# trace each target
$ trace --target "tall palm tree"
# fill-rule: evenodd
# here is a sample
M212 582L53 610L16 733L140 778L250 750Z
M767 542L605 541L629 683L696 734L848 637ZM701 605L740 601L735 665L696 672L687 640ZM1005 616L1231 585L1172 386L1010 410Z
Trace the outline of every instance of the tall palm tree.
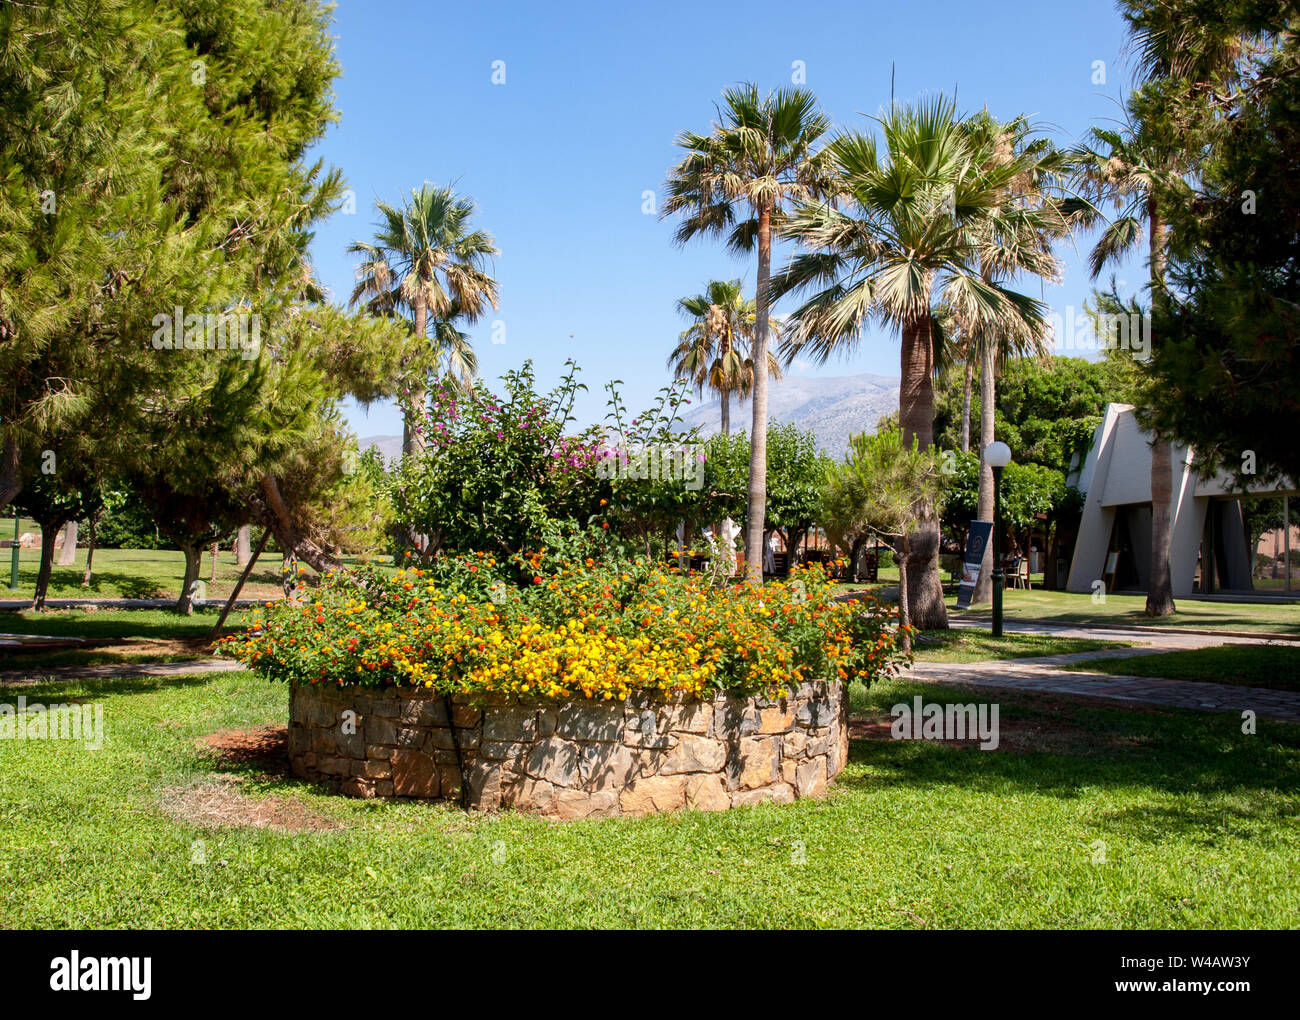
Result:
M1024 230L1034 211L1008 199L1010 186L1026 168L1026 157L1018 153L1004 163L984 159L949 101L941 97L914 106L894 105L878 118L886 149L882 154L874 137L850 130L827 146L838 187L829 202L801 204L788 218L785 232L801 249L773 282L776 295L810 289L815 292L788 318L782 352L784 361L804 352L824 362L832 353L850 351L862 340L864 323L872 315L901 334L899 423L905 445L915 440L922 451L933 443L935 340L934 306L941 300L961 322L1005 323L1012 332L1041 303L1008 289L999 279L1040 263L1024 247L994 245L995 238ZM924 629L947 626L938 569L939 531L931 514L910 540L909 595L913 622ZM988 278L980 271L982 262L997 270Z
M1002 123L984 111L963 122L980 159L994 169L1017 161L1022 169L1007 185L1003 200L1011 206L1010 214L986 220L981 227L988 232L980 244L979 269L985 281L1003 280L1011 274L1025 271L1054 282L1060 279L1060 265L1052 251L1052 241L1068 232L1070 222L1065 212L1068 190L1063 179L1070 166L1068 157L1044 138L1034 136L1031 124L1024 116ZM1011 358L1030 356L1045 357L1050 353L1050 331L1042 303L1027 301L1017 305L1011 316L999 315L987 319L978 308L969 309L961 326L980 365L980 439L981 467L977 499L978 519L992 521L994 512L993 473L982 452L995 440L996 379ZM990 601L992 594L992 550L987 546L971 604Z
M1140 246L1145 236L1148 255L1148 285L1152 302L1152 315L1164 295L1167 242L1165 222L1160 209L1160 194L1179 185L1187 157L1148 137L1130 121L1122 130L1093 128L1086 141L1074 149L1082 192L1088 197L1076 206L1079 221L1088 226L1105 219L1105 226L1089 257L1090 273L1095 280L1108 265L1119 262ZM1168 437L1153 431L1150 477L1152 509L1152 541L1145 615L1162 616L1175 612L1170 566L1172 519L1172 450ZM1097 207L1107 200L1116 207L1116 215L1106 218Z
M721 432L727 436L730 431L730 399L733 392L742 399L751 394L754 383L754 364L752 356L752 344L757 318L755 301L743 299L741 280L710 281L703 293L678 300L678 310L691 321L668 359L668 365L677 377L691 381L702 396L706 389L718 395L721 402ZM780 363L774 353L768 352L768 374L777 380L782 376ZM769 316L769 332L779 333L779 320Z
M457 195L452 188L425 183L400 207L377 201L380 218L373 241L354 241L347 250L362 255L350 304L364 301L371 313L410 316L415 341L407 367L408 398L404 411L403 455L425 449L420 427L430 373L444 366L460 379L474 364L469 338L453 326L458 318L473 324L488 305L497 308L498 286L488 271L491 259L499 253L490 235L470 226L476 207L471 199Z
M768 365L772 233L781 229L790 203L818 198L825 190L824 157L813 149L830 124L807 89L784 89L761 96L755 84L744 84L723 91L723 107L708 134L683 131L675 141L687 153L668 175L663 214L682 216L674 239L681 245L699 235L725 235L728 247L735 252L758 251L755 296L756 322L751 352L754 365ZM766 500L767 372L757 371L753 380L746 542L747 577L751 584L761 584Z

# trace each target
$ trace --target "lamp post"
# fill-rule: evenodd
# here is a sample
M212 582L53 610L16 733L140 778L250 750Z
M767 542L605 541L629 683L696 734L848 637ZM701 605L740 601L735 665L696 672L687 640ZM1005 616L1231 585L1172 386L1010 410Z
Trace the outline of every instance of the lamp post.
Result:
M1001 637L1003 633L1003 604L1004 572L1002 566L1000 544L1001 513L1000 508L1000 482L1002 469L1011 462L1011 451L1007 444L995 441L987 446L984 451L985 462L992 468L993 478L994 516L992 535L992 558L993 562L992 581L992 636Z

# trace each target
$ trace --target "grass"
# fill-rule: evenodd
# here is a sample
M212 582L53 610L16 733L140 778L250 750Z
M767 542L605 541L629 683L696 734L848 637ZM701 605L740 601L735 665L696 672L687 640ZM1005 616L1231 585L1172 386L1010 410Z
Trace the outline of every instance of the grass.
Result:
M1187 600L1176 600L1177 612L1171 616L1152 618L1144 616L1145 596L1107 595L1104 604L1094 604L1091 595L1056 591L1009 589L1004 592L1004 612L1007 619L1033 619L1060 623L1128 625L1230 630L1258 633L1300 634L1300 604L1225 603ZM975 618L985 618L991 613L988 606L960 612ZM956 600L949 598L948 607L952 611Z
M1290 691L1300 691L1300 646L1268 645L1222 645L1205 648L1126 658L1089 660L1071 668L1110 674L1144 677L1155 677L1259 687Z
M101 549L95 552L92 579L89 587L81 587L87 550L79 546L74 566L52 566L48 598L99 599L119 598L142 599L178 599L184 575L184 554L174 550L135 550ZM204 553L199 576L205 586L201 596L208 600L225 601L242 572L230 550L224 548L218 555L215 583L212 579L212 559L209 552ZM19 588L15 591L8 588L10 550L0 550L0 599L30 599L34 591L39 564L39 547L20 551ZM283 594L280 558L278 554L263 553L241 592L241 598L274 598ZM344 563L358 563L356 557L343 557ZM390 558L384 557L382 562L388 566Z
M8 670L29 672L35 668L110 665L125 665L141 663L171 663L195 661L203 656L197 653L153 651L147 652L135 652L106 649L82 650L78 648L44 652L26 652L5 657L0 662L0 682Z
M29 701L73 698L103 703L107 739L99 752L65 741L4 742L0 747L0 922L13 928L470 927L1295 928L1300 922L1294 863L1300 855L1300 728L1263 721L1258 735L1244 736L1234 716L1096 707L1085 701L999 693L1004 750L985 752L936 743L854 740L849 765L826 800L725 812L558 824L518 815L469 816L436 804L353 800L329 795L256 764L220 764L199 739L217 730L284 724L287 692L243 672L203 677L83 683L21 689ZM895 682L853 694L856 713L877 717L911 696L982 701L984 694ZM222 790L225 822L273 813L305 823L301 831L204 823L203 794Z
M48 610L44 612L20 611L0 614L0 633L79 637L91 639L111 639L146 638L159 640L198 639L209 635L219 615L220 607L206 606L185 617L166 610L150 610L101 608L86 610ZM236 610L231 612L222 631L226 633L247 625L251 617L249 610Z
M1001 638L994 638L988 632L966 629L953 629L946 631L927 631L918 636L914 645L916 661L949 662L971 662L1055 655L1127 647L1127 643L1108 642L1100 640L1056 637L1050 635L1005 633Z

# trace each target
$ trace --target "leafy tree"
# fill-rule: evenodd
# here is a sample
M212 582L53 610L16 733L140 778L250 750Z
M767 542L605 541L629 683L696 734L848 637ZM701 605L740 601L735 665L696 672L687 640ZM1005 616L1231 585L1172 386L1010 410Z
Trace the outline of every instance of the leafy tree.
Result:
M1203 469L1225 468L1245 483L1281 477L1300 478L1300 457L1292 428L1300 409L1300 374L1295 353L1300 326L1300 206L1294 182L1300 177L1300 34L1294 4L1273 0L1264 3L1224 2L1192 19L1182 8L1166 12L1149 3L1131 5L1150 32L1178 41L1168 49L1181 54L1185 38L1219 58L1215 66L1232 68L1192 80L1184 66L1174 70L1190 82L1169 101L1165 111L1149 110L1149 117L1176 121L1197 137L1204 153L1192 189L1166 204L1171 231L1168 303L1148 370L1152 381L1147 401L1156 427L1193 446ZM1223 56L1237 56L1229 66Z
M909 561L912 554L911 536L941 504L945 479L933 450L922 450L915 436L905 442L902 430L888 430L872 435L862 433L851 436L844 462L832 465L825 476L823 498L828 532L841 542L855 533L872 532L891 539L899 555L900 573L899 605L901 625L900 642L905 652L911 651L911 620L908 608Z
M754 365L768 364L772 232L781 230L790 203L819 197L826 187L824 160L814 147L830 125L810 91L786 88L763 96L752 83L724 90L722 112L708 134L683 131L675 142L688 153L669 174L664 215L682 215L675 239L682 244L701 234L725 235L728 248L735 252L757 251L758 261L755 294L755 324L751 356ZM766 493L767 373L759 370L754 376L746 544L747 575L751 584L761 584Z

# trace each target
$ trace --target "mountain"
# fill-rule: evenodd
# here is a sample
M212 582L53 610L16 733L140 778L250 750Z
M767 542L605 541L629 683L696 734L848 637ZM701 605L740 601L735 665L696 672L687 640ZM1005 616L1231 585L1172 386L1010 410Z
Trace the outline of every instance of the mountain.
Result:
M802 430L812 430L822 451L838 459L846 452L849 435L856 432L874 432L880 417L898 411L899 379L868 374L838 377L811 377L791 376L769 383L768 406L769 423L793 423ZM702 435L709 436L720 431L720 401L713 399L706 403L690 409L683 417L686 427L700 425ZM747 400L739 408L733 397L731 409L732 431L750 431L752 411Z
M362 437L358 439L359 448L363 453L367 448L374 447L379 450L386 463L401 458L402 436L376 435L377 436Z

